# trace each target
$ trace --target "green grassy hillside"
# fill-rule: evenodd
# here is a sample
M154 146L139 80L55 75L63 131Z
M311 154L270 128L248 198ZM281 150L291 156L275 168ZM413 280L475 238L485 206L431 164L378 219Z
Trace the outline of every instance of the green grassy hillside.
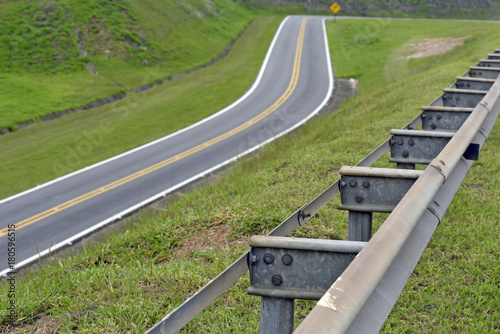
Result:
M151 326L219 273L246 250L249 235L266 233L337 179L340 166L355 164L389 136L389 129L401 127L418 115L420 107L429 103L480 58L500 46L497 24L485 23L427 22L338 20L328 23L329 42L336 74L340 77L356 76L361 82L358 97L351 98L334 114L324 113L287 137L267 146L253 156L244 159L219 176L218 180L186 194L166 207L140 216L129 224L122 233L113 234L103 243L87 247L79 254L42 267L39 271L17 279L17 308L19 319L13 328L6 324L6 300L0 299L2 330L9 333L32 332L49 327L59 332L97 333L106 332L140 333ZM427 248L383 329L383 333L462 333L471 332L494 333L500 331L499 268L498 263L500 228L497 206L500 196L499 162L500 132L497 124L481 152L480 160L475 163ZM189 325L182 333L258 332L259 299L247 295L248 279L247 275ZM305 226L294 232L294 236L336 239L345 239L347 232L347 213L336 210L337 198ZM411 44L437 37L464 37L465 44L450 52L418 59L408 59ZM296 324L300 322L314 303L296 301ZM269 20L254 23L253 37L270 30ZM379 27L375 33L366 34L366 25ZM385 215L375 215L375 231ZM0 295L7 295L7 284L1 284ZM242 54L254 52L250 43ZM386 159L376 166L390 166Z
M116 103L83 112L74 113L52 121L35 124L28 129L0 136L0 145L2 152L0 163L0 199L8 196L134 148L194 123L227 106L244 94L256 77L271 41L282 18L278 17L258 18L255 24L250 26L236 43L227 57L213 65L164 84L142 93L129 93L126 98ZM89 134L102 139L89 141Z
M230 0L208 0L176 1L146 0L108 1L103 0L13 1L0 0L0 129L7 128L15 129L15 124L59 111L78 107L100 99L172 76L210 62L224 51L229 43L235 39L255 17L255 12L247 9ZM100 76L90 73L86 68L90 60ZM79 42L85 49L78 48Z
M335 2L339 4L341 9L338 15L363 16L378 17L376 16L389 17L411 17L444 18L479 19L489 19L496 20L500 18L500 0L477 0L473 1L465 0L361 0L338 0L334 1L330 0L254 0L253 2L283 6L294 6L301 5L307 8L319 9L323 10L327 13L332 14L328 8Z
M69 7L77 25L80 26L84 44L89 45L89 54L97 69L102 75L130 88L170 76L204 64L218 56L226 47L229 42L235 39L254 17L253 13L229 0L198 0L188 1L132 0L121 2L74 0Z

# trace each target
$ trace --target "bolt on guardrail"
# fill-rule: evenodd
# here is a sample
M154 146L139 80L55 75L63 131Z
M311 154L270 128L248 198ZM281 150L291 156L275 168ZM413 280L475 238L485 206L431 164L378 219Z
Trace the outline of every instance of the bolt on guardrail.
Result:
M293 329L293 315L294 299L320 300L295 333L375 333L379 331L403 288L437 226L440 222L460 185L492 129L500 110L500 64L494 60L500 59L500 48L462 76L458 77L456 83L428 106L422 107L422 113L401 130L391 130L391 137L355 166L341 168L341 177L316 198L299 209L270 233L268 237L255 236L249 241L252 248L212 281L154 326L146 333L174 333L178 331L241 277L250 268L251 286L248 293L262 296L260 333L291 333ZM341 198L339 209L349 210L348 241L319 240L294 238L277 238L304 224L340 192ZM386 153L391 150L390 161L396 163L396 169L367 168ZM390 212L389 216L372 238L372 212ZM424 171L414 170L416 164L428 165ZM422 130L413 130L422 122Z

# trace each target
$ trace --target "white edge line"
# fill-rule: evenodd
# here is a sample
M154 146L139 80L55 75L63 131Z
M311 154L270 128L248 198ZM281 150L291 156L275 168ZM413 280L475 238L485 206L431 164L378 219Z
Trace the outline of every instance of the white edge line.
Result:
M190 178L127 209L107 219L102 221L87 229L41 252L22 261L15 265L16 270L41 258L52 252L54 252L63 247L72 245L72 243L81 239L99 229L136 211L140 208L147 205L188 184L207 175L212 172L239 159L244 156L255 151L269 143L294 130L319 113L330 98L334 88L333 73L331 64L331 60L326 32L325 19L322 20L325 47L326 59L328 66L329 85L327 93L324 99L314 111L294 126L236 156L221 163ZM0 272L0 276L6 276L11 270L7 269Z
M223 109L201 120L194 124L184 128L158 139L128 151L115 156L92 165L55 179L4 199L0 200L0 204L7 202L32 192L48 186L65 179L84 172L110 162L151 146L187 131L225 113L235 107L242 102L256 89L259 84L267 66L269 59L282 28L290 16L288 16L282 21L271 43L263 63L256 79L250 89L236 101Z

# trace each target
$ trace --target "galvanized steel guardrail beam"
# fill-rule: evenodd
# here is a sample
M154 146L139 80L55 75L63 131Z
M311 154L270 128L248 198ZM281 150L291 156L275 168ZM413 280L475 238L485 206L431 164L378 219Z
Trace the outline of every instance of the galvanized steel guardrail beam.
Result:
M242 276L248 271L247 259L249 252L246 252L225 270L192 296L166 316L145 333L149 334L176 333L213 302ZM309 220L336 196L339 194L339 180L337 180L314 199L305 205L290 216L269 233L269 236L286 236L299 226L303 226ZM356 166L361 166L368 167L385 154L389 149L389 138L359 162ZM422 117L418 116L402 129L413 129L419 125ZM441 97L438 97L430 106L437 106L442 102Z
M473 141L481 147L491 130L500 110L498 100L500 93L500 84L497 79L482 101L473 109L456 108L461 112L472 112L471 115L436 159L431 162L426 170L366 246L298 328L297 333L313 332L320 333L378 332L409 277L436 227L439 223L472 163L461 156ZM247 258L250 253L246 252L228 268L150 329L146 333L176 333L248 271ZM339 179L313 200L303 206L274 229L268 236L286 236L296 228L303 225L339 193ZM390 137L355 166L368 167L385 154L390 148ZM458 79L478 77L478 71L485 68L471 66L471 70ZM443 100L441 96L427 106L425 110L442 109ZM421 123L423 116L419 115L402 129L413 130ZM394 242L395 235L399 235L398 241ZM458 88L454 85L450 88Z
M147 334L168 333L176 333L213 302L242 276L248 271L247 258L249 253L247 252L225 270L201 289L165 317L152 328L146 332ZM322 193L313 200L305 205L290 216L269 233L269 236L286 236L299 226L303 226L310 219L335 197L339 194L339 180L337 180ZM369 166L379 159L389 148L389 139L388 139L357 164L357 166ZM407 125L404 129L414 129L420 122L420 115ZM440 98L434 102L437 106L440 102Z
M467 160L462 156L471 143L477 144L482 147L496 120L500 109L500 79L497 79L485 97L474 109L471 115L437 157L428 166L423 173L361 252L332 286L294 333L378 333L412 272L432 235L447 209L472 164L472 160Z

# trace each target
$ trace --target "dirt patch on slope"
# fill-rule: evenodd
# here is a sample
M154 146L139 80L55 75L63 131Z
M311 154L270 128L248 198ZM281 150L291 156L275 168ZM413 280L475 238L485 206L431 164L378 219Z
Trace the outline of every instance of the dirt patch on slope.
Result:
M5 333L18 334L22 333L43 334L54 334L59 332L61 325L61 321L50 317L45 315L44 315L34 324L24 324L17 326L8 326L4 327Z
M204 230L199 232L190 238L183 240L181 245L176 255L186 257L184 256L189 256L190 253L194 251L201 251L207 249L219 249L224 247L229 243L233 245L241 246L243 244L248 242L248 240L235 240L230 237L231 229L228 225L221 225L220 226L216 226L207 230Z
M425 38L420 42L407 44L407 46L414 52L406 57L407 59L416 58L422 58L432 56L449 52L453 50L457 46L463 45L465 40L471 36L466 36L462 37L455 38L451 37L431 38Z

